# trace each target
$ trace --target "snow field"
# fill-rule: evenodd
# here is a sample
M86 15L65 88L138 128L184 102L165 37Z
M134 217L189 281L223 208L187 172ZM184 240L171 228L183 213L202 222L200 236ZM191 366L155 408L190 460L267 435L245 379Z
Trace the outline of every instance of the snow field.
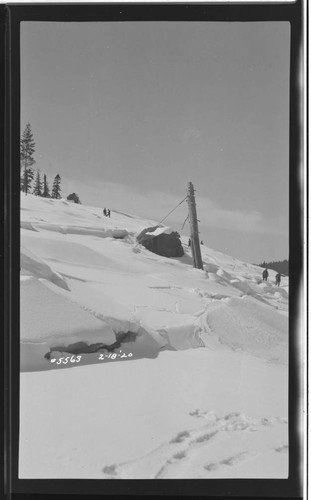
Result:
M104 468L115 465L116 477L153 478L174 454L182 451L186 453L183 465L182 477L227 477L228 473L234 474L239 462L226 467L210 470L203 468L208 462L215 462L235 454L245 453L244 473L241 477L260 477L266 470L267 453L274 455L274 462L270 463L270 475L287 475L286 459L274 449L287 446L287 430L286 419L287 409L286 368L276 365L265 368L263 360L240 353L216 351L201 348L181 351L165 351L158 357L155 371L153 359L142 359L125 362L113 362L103 365L81 366L68 370L56 370L37 373L24 373L21 382L21 433L26 439L21 440L20 476L35 477L47 478L56 477L105 478ZM177 434L186 431L191 437L176 447L170 444ZM201 466L193 470L192 463L197 453L204 455ZM169 467L161 477L180 477L178 471ZM213 440L204 442L203 435L216 431ZM256 456L258 465L253 468L251 463L247 466L249 459ZM199 442L193 445L189 442L198 438ZM238 415L226 419L231 412ZM204 449L200 444L202 437Z
M21 194L21 336L20 443L19 478L145 478L287 477L287 411L288 280L283 278L280 288L274 286L275 271L269 271L269 282L261 282L261 269L201 245L204 270L193 269L187 235L181 238L186 253L182 258L168 259L151 253L136 243L135 236L144 228L156 223L112 210L110 219L102 216L102 209L69 203L64 200L50 200ZM80 361L64 363L64 357L70 356L76 345L97 349L91 353L82 352ZM119 340L116 358L108 358L106 348ZM179 432L185 437L174 441Z

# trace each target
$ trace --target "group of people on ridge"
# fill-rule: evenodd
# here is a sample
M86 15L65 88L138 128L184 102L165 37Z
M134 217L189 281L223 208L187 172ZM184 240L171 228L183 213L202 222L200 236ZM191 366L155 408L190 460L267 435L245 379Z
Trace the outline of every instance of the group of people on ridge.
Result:
M282 273L278 272L275 277L275 285L280 286L281 278L281 274ZM267 281L267 279L269 275L267 268L262 272L263 281Z
M110 209L108 209L104 208L103 211L103 215L110 218Z

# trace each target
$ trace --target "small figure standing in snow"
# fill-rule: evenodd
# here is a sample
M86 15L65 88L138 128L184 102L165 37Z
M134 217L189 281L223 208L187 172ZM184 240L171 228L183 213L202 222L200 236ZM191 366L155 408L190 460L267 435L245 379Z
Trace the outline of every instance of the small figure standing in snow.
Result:
M188 243L188 247L191 247L191 240L189 237Z
M108 209L107 211L107 215L110 219L110 209Z
M202 246L204 244L202 240L201 243Z
M103 210L103 215L106 216L107 216L107 212L105 207Z
M277 273L275 279L275 285L280 286L281 278L281 273Z
M269 277L268 271L269 270L265 269L262 274L263 277L263 281L267 281L268 275Z

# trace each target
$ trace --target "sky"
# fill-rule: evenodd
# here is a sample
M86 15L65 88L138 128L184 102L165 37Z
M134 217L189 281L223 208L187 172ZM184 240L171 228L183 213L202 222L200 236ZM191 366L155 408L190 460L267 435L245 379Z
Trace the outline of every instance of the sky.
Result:
M195 188L200 237L207 246L252 263L288 258L289 194L289 83L290 25L286 22L89 22L81 23L21 22L21 132L30 122L36 145L35 167L46 174L51 186L56 173L62 177L62 197L76 191L83 203L139 215L159 222L186 197L187 183L191 180ZM183 224L188 214L188 205L184 202L163 222L183 234L189 234L189 223Z

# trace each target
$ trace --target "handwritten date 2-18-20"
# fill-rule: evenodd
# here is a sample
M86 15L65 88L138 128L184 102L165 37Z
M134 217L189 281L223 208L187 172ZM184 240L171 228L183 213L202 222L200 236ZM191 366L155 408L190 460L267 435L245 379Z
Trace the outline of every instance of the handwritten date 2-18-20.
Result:
M50 359L50 362L58 365L63 364L74 363L78 363L81 361L82 357L81 355L72 355L72 356L53 358ZM98 359L103 361L108 360L112 360L126 358L130 358L134 355L131 353L126 354L121 351L118 353L115 352L111 353L100 353Z
M125 354L127 353L122 353L122 351L121 350L118 354L116 353L108 353L110 354L105 353L101 353L98 359L101 360L111 359L113 360L119 358L125 358L129 357L129 358L133 356L133 354L131 353Z

